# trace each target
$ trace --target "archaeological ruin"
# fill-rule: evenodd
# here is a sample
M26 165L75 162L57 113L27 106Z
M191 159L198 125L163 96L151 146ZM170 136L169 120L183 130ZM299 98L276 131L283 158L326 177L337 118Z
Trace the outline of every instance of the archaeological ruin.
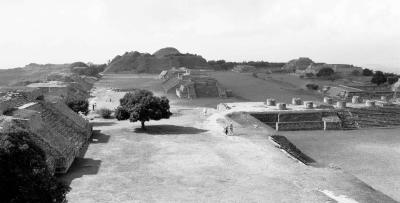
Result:
M70 91L74 88L69 84L65 84L61 82L49 82L45 83L37 83L28 87L12 87L0 88L0 131L5 132L15 130L22 130L30 132L32 141L45 152L47 164L52 173L66 173L76 157L82 157L84 154L89 143L89 139L92 134L92 127L89 122L66 106L63 100L55 99L50 99L53 97L59 97L64 99L70 97L81 97L84 93L79 95L78 91Z
M316 130L330 130L353 129L376 127L383 127L400 126L400 106L391 102L384 97L379 100L367 100L364 102L359 96L354 96L352 102L338 101L335 104L332 99L327 97L321 102L303 101L299 98L293 98L292 104L278 103L273 99L267 99L266 102L250 102L222 103L217 106L218 111L225 111L229 114L244 114L243 118L247 119L254 118L278 131Z
M177 69L173 68L173 69L167 71L163 71L158 77L163 80L162 87L166 93L175 93L179 98L192 99L203 97L227 97L227 90L222 87L216 79L211 77L207 74L208 70L194 70L183 68Z

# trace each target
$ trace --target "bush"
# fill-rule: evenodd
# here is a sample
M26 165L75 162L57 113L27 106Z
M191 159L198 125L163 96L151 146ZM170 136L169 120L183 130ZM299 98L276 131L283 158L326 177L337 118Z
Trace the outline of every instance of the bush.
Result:
M387 80L388 84L392 85L393 84L397 82L398 82L399 78L397 77L388 77Z
M124 108L120 106L115 110L114 114L117 120L125 120L129 119L130 115L130 113Z
M318 90L319 86L317 84L309 83L310 84L306 84L307 89L312 90Z
M44 152L31 141L28 133L20 131L16 132L0 133L0 190L2 195L0 195L0 202L64 202L66 193L70 190L69 186L64 183L58 181L50 172L46 164L46 158Z
M97 111L97 112L102 118L107 119L111 118L112 111L110 109L104 108L102 108Z
M365 68L367 69L363 69L362 74L364 76L372 76L373 75L373 71L369 69Z
M305 77L308 78L313 78L314 76L314 74L312 73L305 73Z
M85 115L87 115L89 112L89 102L86 100L71 100L66 102L67 106L72 110L77 113L81 112Z
M316 77L329 77L334 75L334 70L332 68L326 67L324 68L323 68L317 72L319 73L315 74L318 76Z
M376 71L371 80L371 83L377 84L379 86L381 84L383 84L387 82L387 78L383 73L382 71Z
M14 107L10 107L8 108L4 110L3 110L2 114L6 116L12 116L13 112L17 110L19 108Z

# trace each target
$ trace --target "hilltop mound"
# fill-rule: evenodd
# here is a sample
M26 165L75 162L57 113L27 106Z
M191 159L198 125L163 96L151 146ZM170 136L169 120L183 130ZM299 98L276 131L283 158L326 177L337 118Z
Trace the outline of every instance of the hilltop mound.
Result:
M163 48L155 52L156 53L152 54L158 58L160 58L172 55L177 55L181 54L176 48L170 47L165 47L167 48Z
M310 58L302 57L298 58L300 59L294 59L290 61L286 64L284 65L283 69L290 71L301 70L305 70L309 65L314 64L314 60L313 62Z
M205 59L198 55L190 54L181 54L177 49L169 47L170 48L164 48L157 51L152 55L145 53L141 53L136 51L132 52L127 52L121 56L119 55L112 60L107 67L104 72L107 73L131 72L142 73L159 73L163 70L167 70L173 67L186 67L192 69L199 69L210 68L210 67Z

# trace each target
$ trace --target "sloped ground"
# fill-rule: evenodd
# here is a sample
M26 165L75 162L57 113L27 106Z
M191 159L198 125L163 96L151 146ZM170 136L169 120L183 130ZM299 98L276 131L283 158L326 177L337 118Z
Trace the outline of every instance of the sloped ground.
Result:
M303 165L289 158L267 140L267 135L276 132L266 127L241 126L235 123L235 133L239 136L229 137L222 135L222 127L216 122L225 117L220 114L214 114L215 110L209 109L207 116L201 115L202 109L177 105L173 105L172 111L175 115L168 120L152 121L148 124L148 131L144 132L138 129L139 124L98 119L93 120L94 129L99 131L94 137L84 159L78 160L70 172L62 178L71 182L72 191L67 196L69 202L308 202L336 202L332 199L340 196L348 201L369 202L395 202L387 196L374 190L354 177L341 171L325 168L316 168ZM118 98L114 93L108 92L113 98L113 102L100 101L104 96L102 91L97 91L95 95L99 105L106 104L110 107L117 105Z
M391 129L366 129L346 131L319 131L287 132L282 132L285 136L301 150L308 155L312 157L318 162L325 165L331 164L337 166L361 179L372 187L383 192L400 202L400 175L399 171L400 165L400 152L399 148L400 142L400 128L393 128Z

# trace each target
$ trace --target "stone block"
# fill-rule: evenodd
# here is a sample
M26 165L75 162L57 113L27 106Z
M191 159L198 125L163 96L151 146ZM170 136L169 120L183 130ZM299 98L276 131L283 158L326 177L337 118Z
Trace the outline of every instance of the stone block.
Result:
M333 99L328 97L324 97L324 103L329 104L329 105L333 104Z
M346 108L346 101L338 101L336 107L339 108Z
M306 109L313 109L314 108L313 103L312 101L308 101L303 103L305 104L304 105Z
M286 107L286 103L278 103L277 105L279 110L286 110L287 108Z
M266 101L266 105L269 106L276 106L276 100L274 99L267 99Z
M292 98L292 104L295 105L301 105L303 103L301 99L299 98Z

